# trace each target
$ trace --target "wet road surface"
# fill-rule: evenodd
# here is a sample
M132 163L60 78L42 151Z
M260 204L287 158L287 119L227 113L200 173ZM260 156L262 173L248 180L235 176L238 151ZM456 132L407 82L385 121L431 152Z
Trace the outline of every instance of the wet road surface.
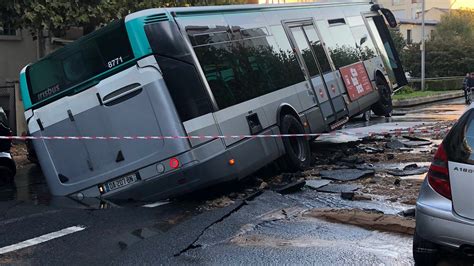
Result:
M152 208L145 208L143 202L108 202L95 199L80 201L67 198L56 198L50 196L44 179L38 166L28 165L18 170L14 184L0 186L0 264L153 264L161 263L238 264L263 263L320 264L326 263L337 264L412 264L411 245L411 236L367 230L356 226L333 223L305 216L308 210L326 208L351 208L374 209L395 214L407 207L402 204L379 201L364 202L343 200L334 194L323 193L305 188L300 192L284 195L270 191L242 200L236 200L224 207L208 210L201 208L206 201L212 199L220 188L199 192L196 199L185 198ZM351 121L344 130L350 133L356 131L384 131L387 127L402 128L456 119L465 109L461 99L397 111L392 118L374 118L369 122L358 120ZM24 248L3 253L6 247L15 249L26 240L49 239L54 232L68 233L66 235ZM76 232L62 231L71 227L86 228ZM230 187L221 190L244 189Z

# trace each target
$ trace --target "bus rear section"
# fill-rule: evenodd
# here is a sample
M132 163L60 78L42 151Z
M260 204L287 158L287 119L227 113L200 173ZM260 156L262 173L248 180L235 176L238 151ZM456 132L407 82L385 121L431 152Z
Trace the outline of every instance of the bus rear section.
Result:
M214 183L235 179L249 174L281 155L275 139L263 138L242 140L228 149L223 139L217 138L192 139L184 137L190 135L221 135L213 114L215 110L209 95L200 79L198 71L184 40L176 40L182 37L176 24L172 21L160 23L160 27L146 27L142 16L132 16L131 20L140 22L125 29L123 23L110 25L74 43L25 68L21 75L24 98L31 100L30 107L26 103L25 114L31 136L38 137L33 143L40 163L52 194L57 196L96 197L125 200L129 199L146 200L165 198L192 191ZM141 31L146 36L139 44L127 36ZM259 132L263 134L276 134L278 129L274 126ZM127 46L114 54L110 48L110 44ZM155 44L153 48L140 50L137 46L149 43ZM74 139L63 140L43 138L54 136L66 136ZM113 38L116 31L120 31L120 37ZM247 154L260 154L252 158ZM167 136L171 138L146 138ZM84 68L94 70L82 72ZM107 39L106 45L100 42Z
M67 136L79 137L72 140L56 140L38 139L33 142L41 165L52 194L62 196L78 192L86 197L111 196L127 187L136 186L146 182L148 178L175 171L184 166L193 163L193 159L182 154L190 149L189 141L185 139L164 140L160 139L147 140L123 139L122 136L184 136L185 133L167 90L159 68L153 56L135 60L123 22L117 22L60 50L24 69L22 76L27 85L32 106L25 113L31 135L36 137ZM110 137L118 137L121 139L93 139L101 136Z

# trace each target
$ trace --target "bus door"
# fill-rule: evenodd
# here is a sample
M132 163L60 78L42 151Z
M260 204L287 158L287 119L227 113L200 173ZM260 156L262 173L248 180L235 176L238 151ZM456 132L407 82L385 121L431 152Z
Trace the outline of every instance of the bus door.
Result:
M366 17L365 21L374 41L376 42L376 45L383 60L389 79L393 86L393 89L396 89L400 87L408 84L399 56L384 19L382 16L375 16L371 17Z
M325 121L328 126L334 122L346 117L348 113L340 91L337 85L336 77L330 71L326 73L323 69L327 58L319 38L312 20L307 21L291 22L284 23L290 40L295 51L298 55L299 60L306 77L310 81L310 85L316 98Z

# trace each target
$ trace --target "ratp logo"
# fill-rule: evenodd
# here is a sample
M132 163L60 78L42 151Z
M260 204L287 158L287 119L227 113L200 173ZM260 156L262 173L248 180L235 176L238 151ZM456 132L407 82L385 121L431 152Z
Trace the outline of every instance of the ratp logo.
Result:
M60 91L59 83L49 88L44 91L41 92L36 95L38 100L42 100L51 96L55 94Z

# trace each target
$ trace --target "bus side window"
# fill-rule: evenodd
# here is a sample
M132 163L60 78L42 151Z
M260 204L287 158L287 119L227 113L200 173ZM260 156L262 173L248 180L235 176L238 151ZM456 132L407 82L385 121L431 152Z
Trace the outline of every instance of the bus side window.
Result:
M203 85L194 66L185 62L171 58L156 55L156 58L161 70L163 71L163 77L170 93L181 120L185 121L213 112L213 108L209 96L205 90Z
M359 61L359 53L356 47L356 42L352 36L352 32L347 24L341 22L330 26L327 21L317 21L317 25L323 39L330 52L331 58L337 70L341 67L349 65L355 63Z
M273 51L274 59L271 64L272 68L273 68L272 72L275 80L276 80L277 87L282 88L290 86L301 82L305 80L304 76L295 54L291 46L288 38L284 30L282 24L278 25L274 25L270 27L272 36L275 43L272 46Z
M189 51L185 45L180 32L175 24L166 22L161 23L154 23L150 24L145 27L146 33L156 59L163 73L163 77L178 113L179 117L183 122L206 114L214 111L209 95L205 89L199 76L195 66L189 56Z
M365 25L361 15L357 15L359 16L347 17L346 19L349 25L354 38L356 43L356 48L358 49L359 55L361 60L368 60L377 56L377 52L375 48L375 45L366 26Z
M209 84L220 109L228 107L251 99L292 85L304 81L304 77L291 48L283 50L276 44L274 38L261 33L264 32L259 30L252 33L260 36L235 41L216 44L204 45L193 47L204 71Z

